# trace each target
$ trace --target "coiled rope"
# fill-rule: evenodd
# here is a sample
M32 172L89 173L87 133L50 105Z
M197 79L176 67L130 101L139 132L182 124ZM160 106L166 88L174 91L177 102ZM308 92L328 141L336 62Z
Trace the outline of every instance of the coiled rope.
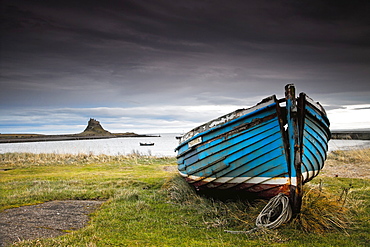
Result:
M256 220L256 227L248 231L231 231L225 230L225 232L236 234L243 233L250 233L262 228L274 229L278 227L284 223L289 221L292 216L292 210L289 203L289 198L285 194L281 193L270 199L268 203L262 210L258 216Z
M263 227L271 229L277 228L278 227L284 223L289 221L291 219L292 215L292 211L289 203L289 199L285 194L281 193L271 199L258 216L256 220L256 226L259 227Z

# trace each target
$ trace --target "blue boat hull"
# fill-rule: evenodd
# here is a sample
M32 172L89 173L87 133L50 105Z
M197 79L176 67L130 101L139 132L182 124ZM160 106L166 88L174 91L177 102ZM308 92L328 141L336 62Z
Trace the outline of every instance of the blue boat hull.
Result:
M181 175L198 191L218 193L224 192L229 193L249 194L256 197L269 198L281 193L291 196L296 193L298 187L315 177L323 167L330 137L329 124L325 112L319 104L314 102L302 93L297 100L298 104L290 107L290 99L279 100L274 96L267 98L252 108L238 110L211 121L192 130L181 137L177 151L178 169ZM291 112L298 108L298 114Z
M302 115L302 121L300 133L301 154L302 164L301 169L303 184L309 181L316 176L317 176L322 168L327 157L328 144L331 134L329 129L330 124L323 108L317 103L304 94L300 94L301 105L303 110Z

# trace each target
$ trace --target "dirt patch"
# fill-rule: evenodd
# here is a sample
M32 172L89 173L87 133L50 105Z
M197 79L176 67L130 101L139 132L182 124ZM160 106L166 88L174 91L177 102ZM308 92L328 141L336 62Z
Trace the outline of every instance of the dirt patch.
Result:
M50 238L66 234L70 231L79 229L85 226L89 219L88 215L99 207L104 201L82 200L69 200L65 201L53 201L35 205L9 209L1 213L0 214L0 246L5 246L17 241L41 238Z
M370 177L370 163L365 161L359 161L349 162L351 161L346 162L342 162L335 160L330 159L326 161L324 167L320 173L321 176L331 177L352 178L364 178L369 179Z
M177 166L164 166L163 169L164 171L171 172L176 172L177 170Z
M324 176L331 177L347 178L351 178L370 179L370 149L365 147L360 149L346 150L339 150L333 151L328 154L328 158L322 171L320 174Z

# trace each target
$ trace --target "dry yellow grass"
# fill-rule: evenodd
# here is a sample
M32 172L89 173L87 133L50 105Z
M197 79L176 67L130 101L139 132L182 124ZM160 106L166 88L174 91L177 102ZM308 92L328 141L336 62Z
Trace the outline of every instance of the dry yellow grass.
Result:
M319 187L311 185L306 185L304 195L302 199L302 206L300 215L292 221L299 227L299 228L306 232L321 234L331 230L337 230L347 234L347 230L353 223L353 221L349 210L352 206L347 197L348 189L345 196L338 196Z
M95 163L124 162L129 162L133 164L137 164L139 159L142 160L150 160L154 158L149 156L138 153L133 153L129 155L119 155L115 156L105 155L81 154L57 154L43 153L39 154L25 153L6 153L0 155L0 168L26 167L43 166L45 165L50 166L51 164L56 165L83 165Z
M329 155L324 167L321 173L322 176L332 177L355 178L370 178L370 149L358 149L360 150L339 151L341 150L331 152Z

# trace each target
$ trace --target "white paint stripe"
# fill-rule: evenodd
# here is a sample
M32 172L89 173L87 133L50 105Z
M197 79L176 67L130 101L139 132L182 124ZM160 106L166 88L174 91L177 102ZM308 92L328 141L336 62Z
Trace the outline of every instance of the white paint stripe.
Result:
M228 177L214 178L211 177L203 179L204 182L212 182L225 183L229 181L232 183L243 183L245 180L245 183L252 183L271 184L285 184L289 183L289 179L288 177L271 178L267 177L238 177L234 178L232 177ZM313 176L319 172L319 170L314 170L316 171L310 171L302 173L303 181L307 179L308 177L312 177ZM188 175L181 172L178 173L183 177L188 177L192 180L202 180L201 177L197 176L188 176ZM291 181L290 185L297 185L297 181L296 177L292 177L290 180Z
M197 181L197 180L207 182L228 183L242 183L263 184L275 184L273 185L289 184L296 185L297 181L295 177L291 178L285 177L272 178L266 177L235 177L237 178L229 177L213 178L211 177L202 179L200 178L202 177L190 175L192 176L188 176L185 174L180 172L180 175L184 177L188 177L189 179Z
M179 171L179 174L183 177L188 177L188 175L183 173Z
M312 178L319 173L319 170L314 170L316 171L310 171L302 173L303 181L309 178Z

